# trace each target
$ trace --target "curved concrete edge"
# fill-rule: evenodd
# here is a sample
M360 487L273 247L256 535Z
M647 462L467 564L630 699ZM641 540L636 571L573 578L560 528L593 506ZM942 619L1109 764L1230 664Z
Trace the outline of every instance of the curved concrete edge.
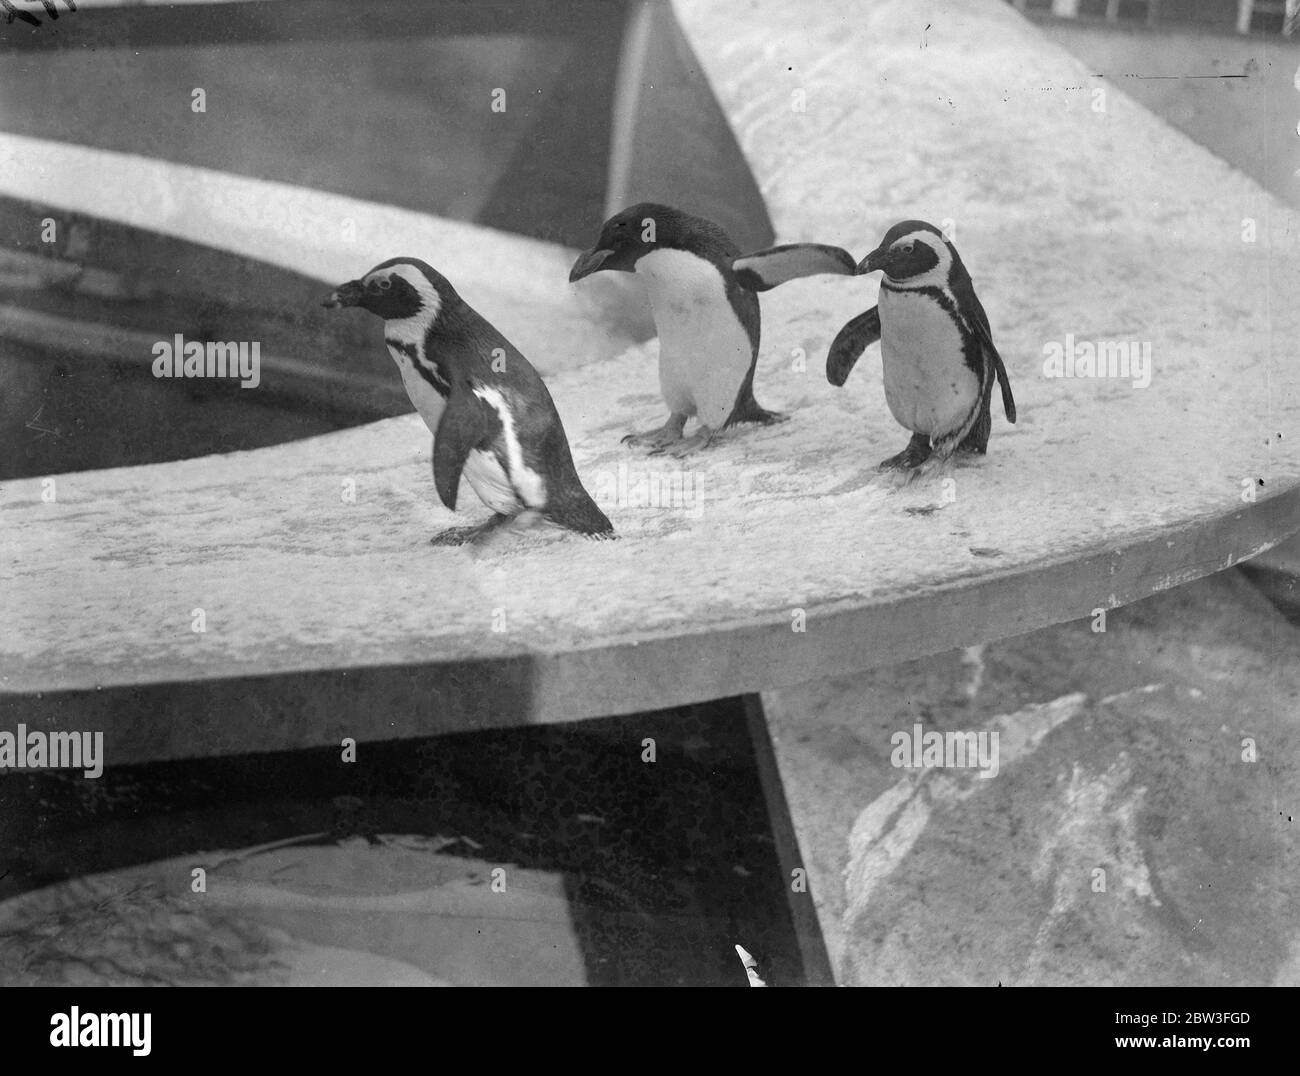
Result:
M654 334L629 281L606 276L576 288L566 279L577 250L520 235L319 190L131 154L0 132L0 195L108 220L267 262L321 280L323 297L332 286L357 276L379 262L398 255L419 256L444 273L465 299L492 320L544 375L618 353Z
M870 604L807 610L806 632L793 632L789 617L710 630L710 648L717 659L707 665L698 661L699 643L691 634L665 636L614 648L533 656L536 673L531 721L554 721L662 707L804 683L821 676L859 671L1093 616L1096 609L1113 610L1249 560L1300 530L1300 489L1293 489L1249 507L1152 533L1081 557L1041 564L945 587L891 608L889 616L874 616ZM578 681L585 687L580 697L566 685Z
M868 605L807 610L806 632L793 632L789 618L709 630L711 661L701 663L695 634L670 634L607 648L510 655L416 665L314 670L258 675L254 670L224 678L66 691L0 690L0 725L50 731L91 726L105 733L105 754L114 764L336 745L345 737L374 741L525 724L557 723L669 707L804 683L817 677L851 673L1094 616L1241 563L1300 530L1300 487L1237 510L1097 549L1093 554L946 586L879 615Z
M605 649L589 635L569 651L555 652L502 645L471 659L455 656L439 662L410 663L416 679L394 714L374 718L376 732L411 736L436 728L478 727L486 724L565 720L599 713L622 712L788 684L994 638L1088 615L1094 607L1113 607L1226 567L1256 554L1294 531L1300 523L1294 490L1246 508L1208 511L1201 505L1167 530L1135 531L1119 545L1096 544L1094 553L1074 546L1069 561L1026 560L1016 571L989 571L976 580L956 574L950 583L926 588L903 579L902 586L877 603L859 600L809 607L809 631L794 634L787 619L769 613L742 623L720 619L693 626L686 617L671 629L673 634L637 633ZM804 174L832 168L832 153L818 161L801 157L783 173L779 159L765 174L791 184L779 191L782 203L797 206L808 219L822 219L854 204L843 190L822 189L805 199L809 182L834 177ZM1222 411L1224 386L1211 384L1213 371L1196 360L1217 357L1219 344L1204 330L1191 346L1179 340L1179 389L1187 394L1189 407L1210 397ZM223 665L217 673L172 668L154 661L146 671L161 685L176 685L184 675L197 677L196 690L213 690L203 685L269 682L251 661ZM1294 315L1283 310L1276 315L1283 328L1266 341L1252 339L1257 368L1267 377L1254 397L1241 392L1241 402L1258 407L1263 390L1277 394L1262 399L1271 409L1286 383L1276 341ZM1239 211L1235 200L1214 219L1182 205L1188 226L1197 229L1189 248L1206 248L1216 234L1210 225L1221 226ZM284 668L285 679L306 674L301 668L315 658L332 669L340 665L338 653L307 648ZM1021 452L1041 453L1045 439L1027 422L1006 437L1007 459L1013 459L1017 444L1033 444ZM29 698L45 684L20 667L7 680L6 692ZM1142 491L1146 500L1167 496L1191 479L1190 464L1180 459L1181 471L1168 477L1170 484ZM1181 424L1203 442L1218 430L1202 410L1194 410ZM104 668L71 664L64 682L92 685L103 682ZM261 727L276 722L260 722L237 749L258 749L247 744L275 743L278 730ZM220 739L222 716L215 714L210 734L201 727L185 727L185 743ZM1270 289L1293 277L1296 263L1279 255L1267 282ZM1254 197L1255 189L1239 177L1215 175L1226 193ZM483 690L474 687L476 679L493 677L499 667L507 686L484 702ZM768 11L746 32L770 34L789 13ZM1108 137L1134 138L1151 126L1148 118L1120 124ZM989 260L989 277L1009 295L1012 269ZM825 300L806 312L824 333L833 302ZM1051 294L1053 328L1070 324L1059 293ZM430 696L430 670L452 682L446 693ZM1110 192L1116 206L1134 213L1130 188ZM1108 284L1075 300L1093 304L1116 293ZM834 123L817 133L824 142L844 143L843 132ZM1171 140L1171 151L1199 160L1206 155ZM1234 339L1240 341L1244 318L1223 318ZM852 115L855 101L831 98L837 114ZM985 4L982 18L1005 19L1001 6ZM1278 213L1273 223L1281 235L1295 215ZM813 58L819 43L794 41L794 47ZM710 663L702 663L700 644L706 633L711 642ZM765 114L789 122L787 102ZM1034 341L1040 327L1020 329L1022 340ZM161 742L177 734L153 729L149 735ZM786 327L779 314L773 320L774 338ZM1063 426L1054 427L1058 442L1074 431ZM1267 465L1271 458L1254 444L1253 455ZM716 54L704 40L699 47L706 60ZM764 84L751 70L739 82ZM743 101L743 84L725 92ZM903 36L895 34L893 53L904 49ZM1016 210L1026 215L1036 208L1028 200ZM849 295L842 300L860 309L862 302ZM1110 401L1110 414L1120 413L1120 404ZM299 251L304 257L309 245L300 238ZM1079 473L1062 471L1062 483ZM1297 441L1289 432L1284 449ZM312 739L321 734L312 727L306 731ZM1034 167L1050 170L1051 159ZM1146 251L1138 264L1151 264ZM1139 174L1135 181L1150 182L1150 177ZM394 214L396 221L413 215ZM1146 305L1136 313L1151 314Z

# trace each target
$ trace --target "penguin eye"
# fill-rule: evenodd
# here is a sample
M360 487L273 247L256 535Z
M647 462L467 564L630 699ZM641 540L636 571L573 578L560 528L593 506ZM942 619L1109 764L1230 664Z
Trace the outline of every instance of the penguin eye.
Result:
M380 278L377 282L377 287L382 291L388 291L392 286L391 278Z
M899 249L904 255L910 255L914 249L914 243L910 241L901 245Z

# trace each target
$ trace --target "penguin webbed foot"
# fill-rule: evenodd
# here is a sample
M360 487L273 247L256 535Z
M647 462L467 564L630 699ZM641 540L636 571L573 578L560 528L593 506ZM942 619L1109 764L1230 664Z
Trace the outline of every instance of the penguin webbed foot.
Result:
M897 468L882 472L880 479L881 484L887 489L896 491L906 489L914 483L919 473L919 468Z
M716 435L716 431L708 427L700 426L692 436L652 450L648 455L655 456L670 456L674 458L681 459L701 449L706 448L712 443Z
M675 413L670 415L666 422L660 427L641 433L628 434L621 439L621 443L639 447L649 447L658 452L666 446L681 440L686 417Z
M901 452L882 461L878 466L879 471L912 471L929 459L932 449L927 435L917 433L912 436L907 447Z
M747 395L743 395L722 427L729 428L739 424L746 423L768 426L787 421L790 416L785 413L770 411L762 407L753 397L752 392Z
M512 520L514 517L502 514L497 514L487 521L476 526L454 527L441 532L430 539L430 544L436 546L458 546L478 542Z
M907 473L907 484L917 481L928 479L936 475L949 476L957 462L956 454L952 452L942 454L936 452L928 457L923 463Z
M786 413L763 410L756 416L744 419L743 421L750 422L764 426L768 426L783 423L790 419L790 415Z

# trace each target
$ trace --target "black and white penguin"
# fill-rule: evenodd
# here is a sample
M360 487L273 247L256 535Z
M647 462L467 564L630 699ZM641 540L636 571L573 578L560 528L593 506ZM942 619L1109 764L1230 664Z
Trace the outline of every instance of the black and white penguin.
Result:
M478 527L453 528L433 538L434 544L458 544L476 539L516 517L538 518L591 537L613 537L613 527L582 486L576 472L562 423L545 384L526 358L489 322L464 302L446 279L421 260L402 257L381 263L362 277L339 286L322 304L327 307L360 307L383 319L385 343L400 371L407 393L434 437L432 467L438 496L454 512L461 475L495 516Z
M992 340L988 318L974 290L972 281L954 246L931 223L911 219L892 226L877 248L858 264L843 249L817 244L790 244L736 259L734 268L743 286L762 291L792 279L820 273L855 275L881 270L884 274L877 305L851 320L838 333L827 354L827 377L832 385L842 386L860 355L872 343L881 340L885 397L895 419L914 434L905 450L879 464L882 470L941 466L957 450L985 454L991 429L991 392L996 378L1008 422L1016 422L1016 409L1004 363Z
M665 453L680 457L709 444L721 429L744 421L771 425L787 416L762 409L753 395L753 382L760 339L760 311L757 296L738 285L731 266L739 251L723 229L714 223L662 204L643 203L627 208L604 223L596 245L578 257L569 275L572 283L598 271L633 272L645 280L660 343L659 370L660 388L671 413L662 427L622 438L627 443L651 447L653 454ZM685 423L694 415L699 425L691 437L683 438Z

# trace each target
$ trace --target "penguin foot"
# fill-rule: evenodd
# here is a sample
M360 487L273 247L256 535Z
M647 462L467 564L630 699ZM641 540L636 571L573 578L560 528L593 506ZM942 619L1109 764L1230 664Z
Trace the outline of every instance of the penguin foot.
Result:
M913 467L904 467L900 466L883 471L879 479L884 487L895 491L904 489L912 485L919 475L919 468Z
M896 470L911 470L918 467L928 459L932 451L928 435L916 433L912 437L907 447L901 452L883 461L877 466L880 471Z
M950 476L956 463L955 455L951 453L941 455L935 452L919 465L906 473L908 477L908 484L929 479L937 475L944 477Z
M660 449L681 439L687 416L684 414L672 413L663 426L638 434L630 434L623 437L621 443L636 446Z
M785 422L790 418L790 414L766 410L755 402L746 410L734 412L723 428L742 423L750 423L767 426Z
M458 546L478 541L512 520L512 516L497 514L484 523L476 526L450 528L430 538L430 544L437 546Z
M708 427L700 426L692 436L653 450L648 454L652 456L665 455L680 459L709 446L716 436L716 431Z

